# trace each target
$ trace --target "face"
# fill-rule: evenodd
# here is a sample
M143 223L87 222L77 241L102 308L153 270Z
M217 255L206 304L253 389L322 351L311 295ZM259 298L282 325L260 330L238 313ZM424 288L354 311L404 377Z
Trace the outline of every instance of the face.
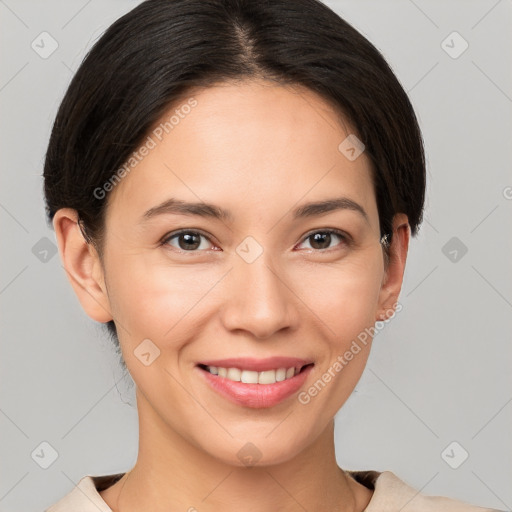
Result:
M94 275L109 317L102 317L84 297L82 303L90 315L102 322L115 319L125 362L137 386L140 414L153 414L161 426L219 460L241 466L240 447L249 441L259 449L262 463L279 463L298 454L323 432L358 382L369 354L370 340L359 344L350 361L344 356L361 334L393 306L401 284L385 268L369 159L364 152L355 160L337 148L352 131L322 99L307 89L282 87L262 81L234 85L224 84L192 93L160 120L165 123L177 109L181 112L167 133L156 125L142 160L124 176L108 196L105 253L102 270ZM325 201L338 201L334 208L314 206ZM202 203L202 207L187 211L186 203ZM166 208L155 209L172 199Z

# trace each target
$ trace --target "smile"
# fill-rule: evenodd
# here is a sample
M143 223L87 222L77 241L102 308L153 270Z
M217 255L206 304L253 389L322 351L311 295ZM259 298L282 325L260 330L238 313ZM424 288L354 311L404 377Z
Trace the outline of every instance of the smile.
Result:
M197 364L196 368L207 386L221 396L235 404L251 408L268 408L277 405L300 390L314 366L313 361L296 358L278 357L261 360L246 358L235 358L211 361L204 361Z

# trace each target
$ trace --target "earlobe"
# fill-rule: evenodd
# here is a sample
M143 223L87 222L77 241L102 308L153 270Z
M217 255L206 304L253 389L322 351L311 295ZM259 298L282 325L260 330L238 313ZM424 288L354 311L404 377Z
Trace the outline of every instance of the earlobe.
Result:
M407 217L403 212L395 215L393 222L393 234L389 251L389 261L385 270L383 281L381 287L379 299L379 305L376 320L385 320L391 315L399 296L402 285L409 243L410 237L410 228Z
M100 260L94 246L86 241L78 223L78 216L76 210L68 208L64 208L57 211L54 217L53 222L63 268L83 308L89 317L98 322L105 323L113 319L107 294Z

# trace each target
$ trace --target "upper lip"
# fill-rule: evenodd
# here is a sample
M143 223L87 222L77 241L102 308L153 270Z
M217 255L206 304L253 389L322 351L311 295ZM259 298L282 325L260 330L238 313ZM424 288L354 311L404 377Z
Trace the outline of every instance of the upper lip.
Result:
M293 357L288 357L277 356L263 359L259 359L247 357L241 358L233 358L199 361L199 365L220 367L225 368L237 368L243 370L255 371L260 372L274 369L295 367L299 369L306 365L314 363L312 362L314 361L305 359Z

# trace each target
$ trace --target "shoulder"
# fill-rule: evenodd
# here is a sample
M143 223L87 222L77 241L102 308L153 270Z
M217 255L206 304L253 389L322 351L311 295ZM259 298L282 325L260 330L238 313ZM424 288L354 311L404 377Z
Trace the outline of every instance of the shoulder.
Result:
M379 472L375 471L346 471L347 474L363 485L375 491L365 511L366 512L482 512L500 512L495 509L484 508L446 497L425 495L411 487L390 471Z
M124 473L98 476L85 475L73 489L56 503L49 507L43 512L112 512L99 493L102 490L112 485L123 476Z

